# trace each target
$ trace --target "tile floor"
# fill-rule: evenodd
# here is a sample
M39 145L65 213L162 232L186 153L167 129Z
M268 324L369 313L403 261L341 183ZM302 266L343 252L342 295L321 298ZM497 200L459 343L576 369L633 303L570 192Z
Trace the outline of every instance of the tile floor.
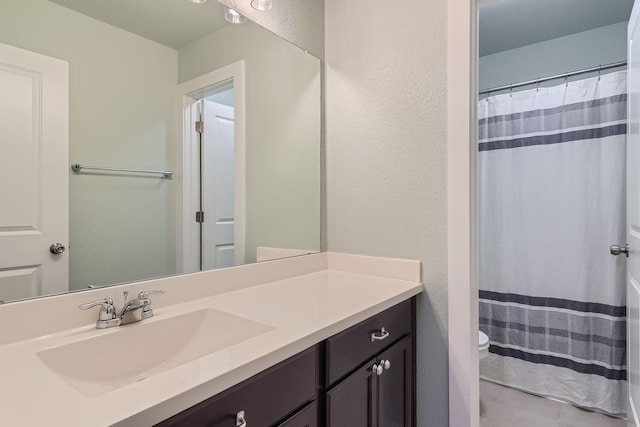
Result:
M487 427L622 427L626 427L626 420L611 417L598 413L580 409L568 404L558 402L525 393L489 382L480 380L480 427Z

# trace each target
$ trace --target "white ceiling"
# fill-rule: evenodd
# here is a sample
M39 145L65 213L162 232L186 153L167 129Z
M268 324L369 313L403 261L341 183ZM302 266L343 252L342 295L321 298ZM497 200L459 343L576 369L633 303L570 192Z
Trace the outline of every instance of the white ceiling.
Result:
M479 33L480 56L483 56L588 30L625 21L629 19L634 0L493 0L493 2L480 7Z
M203 4L193 4L183 0L49 0L58 4L112 25L173 48L178 49L190 43L227 25L223 15L223 6L216 0L209 0Z

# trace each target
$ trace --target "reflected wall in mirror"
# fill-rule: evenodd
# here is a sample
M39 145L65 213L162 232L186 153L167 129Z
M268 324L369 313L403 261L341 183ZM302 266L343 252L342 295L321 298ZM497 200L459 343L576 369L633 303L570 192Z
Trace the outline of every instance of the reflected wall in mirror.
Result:
M320 59L324 59L324 0L254 0L250 1L244 0L218 0L223 4L233 9L267 29L309 52ZM259 10L261 5L267 6L268 10L264 11Z
M235 217L235 208L222 203L234 203L235 193L217 197L236 180L237 170L223 167L239 154L235 151L236 137L232 134L229 147L211 155L221 164L212 170L199 157L190 159L195 167L184 167L185 143L194 156L200 156L200 141L185 140L178 118L181 108L176 89L182 84L235 63L244 63L243 130L232 124L213 132L244 134L244 208L240 215L246 235L241 242L227 227L223 261L229 265L320 250L320 61L251 21L236 26L225 23L222 5L212 0L199 5L182 0L99 1L95 0L4 0L0 5L0 177L0 300L7 301L194 271L184 264L186 230L196 224L197 253L188 253L193 258L205 257L196 266L214 267L207 253L214 254L200 230L216 217L221 225ZM233 110L238 97L230 82L212 89L203 103ZM205 223L196 223L196 212L202 209L201 200L221 200L204 212ZM91 170L90 166L131 170L127 171ZM134 171L172 171L172 176ZM234 255L235 245L245 248L241 257ZM73 173L70 166L76 162L85 168ZM204 134L202 145L219 136ZM183 195L185 188L193 188L198 194ZM202 186L184 187L186 182L201 182ZM55 243L60 243L64 251L55 255ZM186 198L197 205L182 206Z

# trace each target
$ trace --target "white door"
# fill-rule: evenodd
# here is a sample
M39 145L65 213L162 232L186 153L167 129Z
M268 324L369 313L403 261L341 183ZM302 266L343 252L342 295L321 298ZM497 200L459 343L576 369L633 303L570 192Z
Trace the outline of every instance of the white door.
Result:
M56 255L49 251L52 244L68 246L68 64L63 61L6 45L0 44L0 300L12 300L59 292L68 290L68 250Z
M234 266L235 253L235 242L234 238L235 218L235 204L234 189L235 173L234 120L234 108L209 101L205 99L203 103L203 111L204 131L201 138L202 172L202 210L204 214L201 237L202 265L203 270Z

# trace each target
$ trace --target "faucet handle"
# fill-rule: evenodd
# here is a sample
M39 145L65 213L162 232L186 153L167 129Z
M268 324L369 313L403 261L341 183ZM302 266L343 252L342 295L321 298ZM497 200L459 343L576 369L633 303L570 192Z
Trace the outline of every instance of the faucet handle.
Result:
M146 319L153 316L153 312L151 308L151 300L148 300L148 303L144 305L141 315L142 319ZM162 290L157 290L141 291L138 296L139 299L146 299L149 295L156 294L162 294L166 292L163 288Z
M96 323L96 328L101 329L119 325L121 319L117 319L115 307L111 298L104 298L104 299L91 302L79 305L79 308L85 310L98 306L101 306L98 319Z
M99 314L101 320L107 320L115 317L115 309L112 298L106 298L104 299L95 301L79 305L79 309L86 310L98 306L102 307Z
M139 299L143 299L148 297L149 295L158 294L163 294L167 291L163 289L159 289L161 290L153 290L143 291L139 292L138 297Z

